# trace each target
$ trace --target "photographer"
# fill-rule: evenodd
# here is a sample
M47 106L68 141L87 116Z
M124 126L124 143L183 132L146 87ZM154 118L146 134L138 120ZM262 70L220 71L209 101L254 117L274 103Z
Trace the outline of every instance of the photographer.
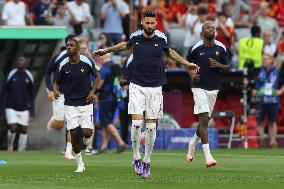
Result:
M255 86L257 88L253 90L253 96L259 95L261 98L261 102L260 111L258 117L259 126L257 128L260 139L261 145L264 146L264 135L265 119L267 116L268 120L270 143L270 147L277 147L277 143L276 139L277 131L276 119L279 108L280 100L279 96L284 93L284 85L280 86L280 79L279 72L275 66L274 59L270 54L264 54L262 58L263 58L263 64L258 75Z

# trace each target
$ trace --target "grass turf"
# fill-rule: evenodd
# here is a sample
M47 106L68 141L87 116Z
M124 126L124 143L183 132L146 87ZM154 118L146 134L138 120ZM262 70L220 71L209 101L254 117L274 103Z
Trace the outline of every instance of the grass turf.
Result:
M88 188L105 189L109 188L114 189L165 189L169 188L180 189L196 188L200 189L207 188L243 188L256 189L267 188L271 189L284 187L284 156L283 149L242 150L238 149L228 150L224 149L212 150L212 153L218 161L218 165L214 168L208 169L205 167L203 151L198 150L191 165L184 162L185 151L159 151L155 150L152 157L151 178L145 181L134 174L133 168L131 165L131 152L129 151L122 154L111 153L95 156L83 156L87 170L82 174L74 173L76 166L75 160L69 161L63 160L63 156L54 151L32 151L21 153L15 152L11 154L4 152L0 152L0 158L7 161L7 165L0 165L0 189L54 189L75 188L81 189Z

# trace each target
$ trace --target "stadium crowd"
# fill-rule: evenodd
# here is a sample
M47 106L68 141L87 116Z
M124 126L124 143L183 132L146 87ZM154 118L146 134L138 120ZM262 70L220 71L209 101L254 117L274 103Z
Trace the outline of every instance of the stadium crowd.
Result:
M259 113L261 126L267 111L269 111L268 115L271 122L271 132L274 137L269 145L273 146L277 146L275 129L276 129L275 117L279 106L279 97L283 92L281 88L283 73L282 62L284 62L284 32L281 30L284 25L284 0L163 0L75 0L71 1L61 0L0 0L0 12L2 21L2 25L11 26L65 26L69 34L74 34L86 39L89 42L87 47L92 51L110 46L128 40L131 33L135 31L140 27L141 13L145 10L151 9L157 13L157 18L158 22L157 29L165 33L169 39L170 46L185 57L190 46L202 39L200 35L203 24L210 22L216 27L217 34L216 39L224 44L230 53L230 62L232 66L232 71L237 70L242 70L250 65L255 69L264 70L262 75L260 74L254 78L259 81L253 91L253 95L264 95L257 91L263 90L274 91L275 98L267 98L265 104L265 110ZM128 121L126 108L127 100L127 89L118 89L116 92L121 103L119 103L121 121L123 125L128 125ZM127 61L128 54L113 54L115 55L102 59L96 61L96 65L101 68L106 62L113 61L121 66ZM277 86L268 86L266 81L271 77L264 74L271 72L265 70L267 67L274 70L280 82ZM165 59L166 69L178 68L176 62L170 59ZM120 144L127 143L127 131L124 131ZM109 136L105 134L106 139L101 147L101 152L105 151ZM259 129L259 135L264 135L263 130ZM272 107L276 107L276 111ZM266 64L268 60L269 65Z

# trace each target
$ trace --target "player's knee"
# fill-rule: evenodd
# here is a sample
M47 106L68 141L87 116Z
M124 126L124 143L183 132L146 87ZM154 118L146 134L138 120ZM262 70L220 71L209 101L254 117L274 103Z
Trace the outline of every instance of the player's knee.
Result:
M86 138L90 138L92 136L93 132L91 129L84 129L83 132L84 137Z
M62 129L64 126L64 121L52 120L52 124L51 124L53 129Z
M143 120L132 120L132 128L137 130L141 129L143 124Z
M20 133L23 134L27 134L27 127L23 127L20 129Z

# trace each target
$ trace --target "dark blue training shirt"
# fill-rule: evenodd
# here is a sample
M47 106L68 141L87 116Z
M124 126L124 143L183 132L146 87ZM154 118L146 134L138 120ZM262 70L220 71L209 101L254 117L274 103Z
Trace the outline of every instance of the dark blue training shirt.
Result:
M114 90L114 79L115 77L112 72L112 67L114 64L114 62L112 60L107 62L101 67L99 74L100 72L100 77L103 81L104 79L104 83L100 90L99 96L99 100L107 101L111 101L113 100L113 96L115 91Z
M51 58L49 62L45 71L44 78L46 86L47 92L54 90L52 88L53 80L51 80L51 77L52 73L55 73L57 69L59 64L67 57L68 57L67 52L68 51L64 50L59 53ZM63 89L61 87L60 93L63 93Z
M166 84L166 76L164 63L163 59L164 53L169 51L166 35L158 30L155 30L155 35L151 38L146 38L143 34L143 30L139 30L131 34L130 38L127 44L128 46L132 46L133 50L133 56L131 72L130 82L138 85L144 87L158 87Z
M125 63L123 65L122 69L122 73L126 80L129 81L130 81L131 75L131 70L132 64L131 64L133 60L133 54L131 54L127 59Z
M225 46L220 42L216 40L215 39L215 44L211 47L207 47L204 45L203 40L201 40L189 48L187 59L189 62L194 63L200 67L199 73L200 77L200 78L199 82L193 82L192 87L193 88L199 88L207 90L218 90L221 88L220 77L220 73L222 71L218 68L210 68L210 62L209 58L211 58L224 65L228 65L229 63L229 55L227 50Z
M66 58L60 63L56 73L56 81L59 85L59 88L63 87L64 89L64 93L65 103L63 104L70 106L83 106L88 104L90 104L86 102L86 98L89 94L90 90L92 89L91 85L92 79L96 77L97 71L95 67L95 65L92 59L82 55L80 55L80 62L76 64L71 64L69 61L69 57Z
M8 74L3 84L1 98L1 110L4 110L4 108L9 108L13 109L17 111L23 111L30 110L31 116L34 116L35 112L34 111L34 103L35 99L34 88L34 78L31 73L31 72L27 70L23 70L21 71L17 69L12 69ZM6 98L6 106L4 106L4 102Z

